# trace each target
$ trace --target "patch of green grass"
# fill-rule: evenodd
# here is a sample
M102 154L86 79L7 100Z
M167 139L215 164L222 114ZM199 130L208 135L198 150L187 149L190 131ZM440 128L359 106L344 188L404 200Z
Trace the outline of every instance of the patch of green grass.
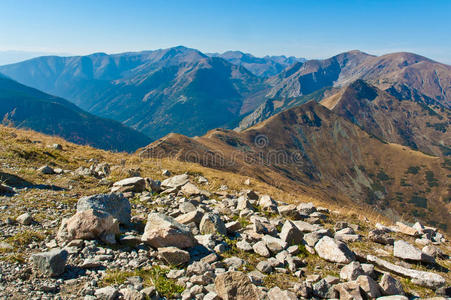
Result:
M168 299L174 298L179 294L180 294L184 291L184 287L178 284L173 280L166 277L166 275L169 271L169 269L164 269L158 266L155 266L149 269L139 269L132 271L108 270L102 280L102 286L113 285L119 285L125 283L128 277L137 276L142 277L144 286L154 286L160 295Z
M14 253L5 256L1 256L0 259L0 260L5 261L10 263L14 263L25 264L26 260L22 253Z
M311 254L307 251L307 250L304 244L299 244L298 246L299 254L298 252L297 256L302 259L306 257Z
M13 245L14 246L19 247L23 247L28 245L33 242L38 242L44 240L45 236L45 234L41 232L29 230L25 230L27 231L20 232L6 239L6 242Z

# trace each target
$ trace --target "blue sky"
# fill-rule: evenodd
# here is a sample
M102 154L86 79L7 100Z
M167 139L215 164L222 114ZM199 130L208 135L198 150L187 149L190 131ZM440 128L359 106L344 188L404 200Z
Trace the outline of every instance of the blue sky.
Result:
M11 50L80 54L99 52L112 53L163 48L182 45L208 52L222 52L228 50L239 50L259 56L284 54L310 58L325 58L347 50L357 49L374 54L402 51L414 52L451 65L451 1L431 0L427 1L405 0L356 1L338 0L334 1L258 0L199 1L193 0L177 1L169 0L155 1L75 0L71 1L31 0L1 0L0 5L0 51Z

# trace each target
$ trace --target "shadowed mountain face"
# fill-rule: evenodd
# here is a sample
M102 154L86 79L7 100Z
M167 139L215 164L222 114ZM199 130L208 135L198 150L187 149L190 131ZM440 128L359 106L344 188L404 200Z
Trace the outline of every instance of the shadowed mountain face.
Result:
M0 116L6 124L21 128L26 128L48 134L60 136L72 142L80 144L86 144L102 149L131 152L145 145L150 142L149 138L139 132L125 126L118 122L97 117L83 111L73 104L63 99L49 95L32 88L30 88L0 75Z
M220 58L207 56L196 50L180 47L169 49L112 55L100 54L78 57L42 57L16 64L0 67L5 74L23 83L53 94L67 98L84 109L99 116L111 118L138 129L153 138L158 138L170 132L177 132L189 135L197 135L205 133L209 129L221 126L258 106L264 98L259 95L267 91L261 79L244 68L230 63Z
M272 78L268 81L273 87L268 94L269 97L296 97L309 94L318 89L329 86L340 86L348 84L358 79L363 79L383 90L388 90L399 98L404 99L421 98L425 101L436 101L449 108L451 104L451 66L441 64L421 56L410 53L394 53L377 57L358 51L351 51L323 60L311 60L303 64L297 64Z
M361 80L357 80L337 93L321 101L323 105L359 126L366 131L388 142L401 144L428 153L436 155L451 155L451 137L450 130L451 110L438 105L426 104L422 102L401 100Z
M213 130L204 136L192 139L178 134L171 134L151 144L139 152L142 157L174 157L181 160L195 162L210 167L230 171L257 178L283 189L305 193L332 201L343 201L347 203L367 204L394 218L401 215L412 220L419 219L444 227L451 226L448 214L449 208L449 196L447 188L447 176L450 172L445 167L445 162L441 158L432 157L396 144L387 144L368 134L355 124L312 101L306 104L284 111L257 125L239 133L228 130Z
M207 55L215 57L220 57L228 61L233 64L242 66L244 67L257 76L266 77L274 76L282 71L286 68L296 63L300 62L302 63L307 60L303 58L299 58L292 56L288 57L284 56L274 56L256 57L248 53L244 53L239 51L228 51L221 54L219 53L212 53Z

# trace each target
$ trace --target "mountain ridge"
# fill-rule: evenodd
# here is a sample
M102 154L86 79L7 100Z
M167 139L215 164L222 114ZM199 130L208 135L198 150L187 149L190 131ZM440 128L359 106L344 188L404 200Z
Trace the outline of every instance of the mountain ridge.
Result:
M104 149L131 152L151 141L148 137L115 121L100 118L92 115L82 110L72 103L64 99L46 94L36 89L25 86L6 77L2 77L0 73L0 116L6 124L21 128L26 128L35 130L44 133L57 135L79 144L87 144Z

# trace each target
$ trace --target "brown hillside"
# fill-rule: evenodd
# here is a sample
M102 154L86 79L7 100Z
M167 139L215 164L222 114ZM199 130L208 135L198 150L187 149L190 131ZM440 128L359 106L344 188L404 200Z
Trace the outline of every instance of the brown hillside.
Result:
M241 133L225 130L214 130L202 137L192 139L174 134L169 135L151 144L140 151L141 157L170 157L185 161L195 162L207 167L234 172L247 176L251 176L282 189L310 194L330 202L351 205L369 205L393 219L405 218L412 221L418 219L443 228L451 228L449 196L447 181L449 174L449 161L421 153L396 144L388 144L370 135L354 124L315 102L310 102L304 105L287 110Z

